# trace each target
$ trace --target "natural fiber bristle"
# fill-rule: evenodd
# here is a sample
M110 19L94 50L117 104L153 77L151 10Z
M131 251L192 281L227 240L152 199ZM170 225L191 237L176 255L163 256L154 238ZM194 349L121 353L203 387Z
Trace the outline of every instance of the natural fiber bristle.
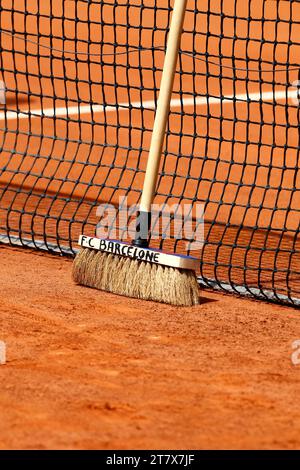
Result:
M121 295L147 300L151 300L179 306L190 306L199 304L199 295L197 279L194 271L169 267L147 262L139 261L124 257L90 249L84 248L77 255L73 264L73 279L78 284Z

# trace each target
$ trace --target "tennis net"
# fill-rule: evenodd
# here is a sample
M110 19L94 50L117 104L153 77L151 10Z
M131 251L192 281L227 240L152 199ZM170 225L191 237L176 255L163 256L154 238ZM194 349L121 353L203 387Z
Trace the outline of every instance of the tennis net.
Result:
M0 10L0 77L6 89L0 114L0 242L70 255L75 253L79 233L94 235L97 222L96 209L103 202L117 206L119 197L126 196L130 204L138 203L146 164L173 2L169 0L94 0L2 0ZM203 249L192 256L199 256L199 284L261 298L298 305L300 297L300 252L299 231L300 209L298 76L300 48L300 2L291 0L189 0L175 82L162 165L159 178L156 202L163 204L203 203L204 207L205 239ZM161 227L159 248L186 253L193 237L166 239Z

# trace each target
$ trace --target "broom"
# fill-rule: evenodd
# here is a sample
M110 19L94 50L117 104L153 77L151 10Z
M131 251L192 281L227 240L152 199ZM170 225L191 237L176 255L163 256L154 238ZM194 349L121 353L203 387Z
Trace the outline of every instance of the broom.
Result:
M154 198L168 116L176 66L187 0L175 0L161 82L160 91L152 136L144 183L137 221L136 237L131 245L123 242L80 235L79 244L82 248L75 258L73 266L73 278L75 283L126 296L162 302L180 306L190 306L198 304L198 285L195 271L199 261L195 258L174 254L170 254L149 248L149 244L151 220L151 206Z

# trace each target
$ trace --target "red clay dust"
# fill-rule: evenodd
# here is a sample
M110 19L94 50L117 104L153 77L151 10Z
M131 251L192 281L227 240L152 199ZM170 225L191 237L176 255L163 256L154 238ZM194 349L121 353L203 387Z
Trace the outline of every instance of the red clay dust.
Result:
M8 363L0 366L1 385L0 402L0 449L256 449L299 449L300 439L298 428L300 412L297 396L300 384L300 366L292 363L293 342L300 338L299 312L294 309L205 291L201 291L201 305L191 308L179 308L122 297L74 285L71 279L72 260L41 253L0 246L1 274L0 340L6 343Z

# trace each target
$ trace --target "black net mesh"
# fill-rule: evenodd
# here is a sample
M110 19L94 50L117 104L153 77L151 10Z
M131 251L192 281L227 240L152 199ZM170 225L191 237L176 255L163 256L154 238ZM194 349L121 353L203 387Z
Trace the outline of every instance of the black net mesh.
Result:
M92 1L82 0L1 0L0 13L0 77L6 89L6 101L0 111L0 241L74 255L79 234L95 235L96 211L100 203L117 205L120 197L127 196L129 204L138 203L141 193L173 2L169 0ZM190 253L199 257L199 280L204 285L298 305L300 297L300 253L299 230L300 203L299 150L299 107L297 101L297 86L300 50L300 2L291 0L189 0L174 88L164 154L159 178L156 202L160 204L204 204L205 240L203 250ZM165 238L165 228L159 228L160 240L153 240L153 244L169 251L189 253L193 236Z

